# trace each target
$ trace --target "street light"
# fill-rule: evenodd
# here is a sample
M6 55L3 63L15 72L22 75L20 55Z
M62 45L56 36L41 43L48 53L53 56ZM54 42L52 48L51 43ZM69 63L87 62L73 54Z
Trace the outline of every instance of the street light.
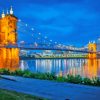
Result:
M46 43L47 37L46 35L44 38L44 42L43 40L44 44L48 44Z

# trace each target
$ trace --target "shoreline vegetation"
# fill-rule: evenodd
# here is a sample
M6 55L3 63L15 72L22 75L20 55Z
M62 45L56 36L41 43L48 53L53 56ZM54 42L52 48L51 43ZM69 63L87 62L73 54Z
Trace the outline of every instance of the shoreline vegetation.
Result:
M13 91L10 90L0 89L0 100L46 100L48 99L43 99L43 98L30 95L26 94Z
M100 78L96 77L92 78L91 79L86 77L84 78L83 78L79 75L74 75L76 76L72 75L69 75L69 74L64 77L62 77L58 76L58 77L53 74L47 73L35 73L31 72L28 70L23 71L19 69L13 72L9 71L11 70L5 69L0 69L0 75L6 75L19 76L29 78L39 79L44 80L50 80L60 82L65 82L69 83L80 84L94 86L100 86Z
M28 57L22 56L20 56L21 61L22 60L33 59L88 59L88 57L83 57L81 56L77 57L79 56L75 57L74 56L72 57L61 57L57 56L59 57L49 56L41 57L37 57L31 56L33 57L27 56Z

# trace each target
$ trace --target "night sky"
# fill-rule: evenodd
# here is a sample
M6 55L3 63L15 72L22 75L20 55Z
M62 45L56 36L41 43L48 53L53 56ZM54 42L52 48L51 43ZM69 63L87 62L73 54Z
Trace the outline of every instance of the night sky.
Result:
M4 8L5 12L6 10L6 9L10 7L10 5L12 5L14 10L14 14L25 23L26 23L30 26L28 27L34 27L34 32L32 33L36 34L40 31L43 36L47 36L54 41L56 41L60 43L69 44L77 46L82 46L87 44L89 40L96 40L99 36L100 38L100 0L0 0L0 14ZM32 34L26 27L27 33L25 34L21 34L24 32L19 32L19 40L23 39L22 38L27 40L28 41L33 41L30 39L28 39L28 34L30 35Z

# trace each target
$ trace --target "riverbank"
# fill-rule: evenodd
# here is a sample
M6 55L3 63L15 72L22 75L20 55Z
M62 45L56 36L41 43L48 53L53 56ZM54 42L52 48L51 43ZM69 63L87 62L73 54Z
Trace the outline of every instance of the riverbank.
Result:
M47 73L33 73L28 70L23 70L25 71L19 70L21 69L12 72L7 69L0 69L0 74L3 75L7 75L20 76L24 77L37 79L46 80L50 80L60 82L64 82L68 83L69 81L69 83L80 84L89 85L96 86L100 86L100 78L96 77L92 78L91 79L86 77L84 78L79 75L71 75L69 74L63 77L64 76L56 76L56 75L52 73L53 74Z
M67 83L57 82L46 80L42 80L29 78L25 78L16 76L12 76L4 75L1 77L9 78L15 80L15 81L8 80L4 79L0 79L0 88L3 89L11 90L16 91L22 93L30 94L30 95L46 98L52 100L99 100L100 96L100 87L96 87L81 85Z
M88 59L88 57L21 57L20 55L20 60L28 60L33 59L31 60L36 59L34 60L39 59Z

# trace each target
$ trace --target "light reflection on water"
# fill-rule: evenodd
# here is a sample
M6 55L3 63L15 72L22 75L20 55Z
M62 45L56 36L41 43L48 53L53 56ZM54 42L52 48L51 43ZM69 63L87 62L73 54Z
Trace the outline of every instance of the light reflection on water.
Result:
M100 74L100 60L94 59L87 59L89 60L85 59L38 59L36 60L21 60L20 63L20 67L22 70L26 70L27 69L33 72L49 73L55 73L56 75L65 76L66 74L79 75L83 76L84 77L94 77L98 76L99 78Z

